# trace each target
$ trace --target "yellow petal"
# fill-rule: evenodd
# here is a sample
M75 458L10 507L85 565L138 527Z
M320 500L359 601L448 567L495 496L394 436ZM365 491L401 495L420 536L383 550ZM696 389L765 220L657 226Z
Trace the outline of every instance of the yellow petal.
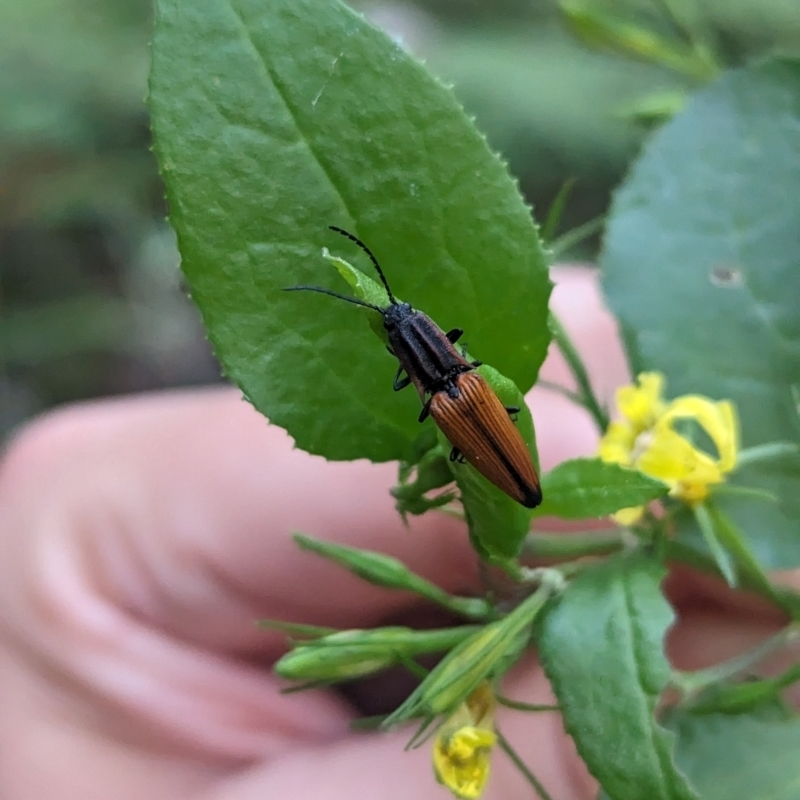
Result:
M717 402L720 417L723 427L729 433L725 441L716 442L720 457L719 467L723 473L732 472L735 468L740 447L740 441L738 415L734 404L728 400Z
M686 395L675 399L658 420L658 425L671 425L675 419L693 419L704 428L716 447L718 455L717 464L722 473L730 472L735 468L739 445L738 419L735 408L730 401L715 402L705 397L697 395Z
M637 433L651 427L655 419L663 412L664 404L662 397L664 382L664 376L658 372L648 372L639 374L637 381L638 385L633 385L621 387L616 391L616 404L621 414L626 418Z
M490 775L490 756L492 748L496 742L496 734L490 730L467 725L448 735L440 734L436 739L433 750L433 764L437 780L444 785L457 797L466 800L474 800L482 794Z
M645 506L639 506L621 509L610 516L619 524L624 527L628 527L638 522L643 515L645 510Z
M611 422L608 427L599 444L598 453L599 458L608 463L614 463L629 467L632 463L632 452L636 438L635 431L625 422Z
M717 461L695 447L686 439L667 426L658 426L647 447L635 464L642 472L662 480L671 487L671 494L692 505L704 500L708 494L708 486L722 481L723 477Z

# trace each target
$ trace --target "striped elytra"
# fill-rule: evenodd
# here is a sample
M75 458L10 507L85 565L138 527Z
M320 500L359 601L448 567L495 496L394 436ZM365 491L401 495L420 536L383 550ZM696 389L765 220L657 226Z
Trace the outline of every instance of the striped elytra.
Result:
M502 403L483 378L475 370L460 375L455 379L452 389L440 391L431 396L429 412L431 416L450 442L477 471L515 500L528 508L533 508L541 503L542 497L538 478L527 446Z
M462 457L488 480L516 501L529 508L540 505L542 498L538 477L526 444L509 415L519 409L507 409L485 380L475 370L481 362L467 360L465 349L461 353L453 346L464 332L457 328L445 333L430 318L407 303L397 301L374 254L360 239L338 227L330 228L357 244L370 258L387 292L390 305L383 307L320 287L306 285L287 287L287 291L301 290L322 293L377 312L382 315L391 353L400 363L392 388L398 391L411 384L415 386L423 403L420 422L430 415L452 445L451 462Z

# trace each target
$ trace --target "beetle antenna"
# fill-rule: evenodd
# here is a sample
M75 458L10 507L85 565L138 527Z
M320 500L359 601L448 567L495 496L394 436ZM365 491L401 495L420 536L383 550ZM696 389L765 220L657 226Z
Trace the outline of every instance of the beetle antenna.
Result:
M334 231L346 237L359 246L369 257L376 269L383 284L386 289L389 299L392 305L397 305L397 301L393 295L386 278L380 266L376 257L366 244L349 232L337 226L329 226L329 229Z
M319 286L303 285L296 285L298 286L284 287L283 291L312 291L328 295L345 301L357 305L374 310L384 315L385 311L381 307L352 297L346 296Z

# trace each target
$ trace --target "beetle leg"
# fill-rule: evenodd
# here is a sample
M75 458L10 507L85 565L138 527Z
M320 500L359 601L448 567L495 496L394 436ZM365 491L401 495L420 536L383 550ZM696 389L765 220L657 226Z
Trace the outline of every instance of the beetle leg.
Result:
M429 415L431 402L432 397L425 403L419 416L418 420L421 424Z
M512 421L516 422L516 416L519 412L521 408L514 406L504 407Z
M461 353L464 358L468 357L467 356L467 352L468 346L465 342L461 348ZM480 360L470 361L471 366L474 368L481 366L483 362L479 361Z
M464 333L463 329L455 328L446 333L446 337L451 343L455 343Z
M399 391L407 387L411 383L411 379L408 375L403 376L404 371L403 367L399 367L393 381L393 388L395 391Z
M388 345L386 345L386 348L389 353L393 356L396 357L396 354L392 347Z
M450 454L449 458L450 462L454 462L456 463L463 464L467 463L465 457L457 447L453 447Z

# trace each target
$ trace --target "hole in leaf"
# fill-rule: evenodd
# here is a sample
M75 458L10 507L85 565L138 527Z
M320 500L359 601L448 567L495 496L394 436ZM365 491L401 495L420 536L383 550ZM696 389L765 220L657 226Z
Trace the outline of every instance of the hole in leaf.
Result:
M743 285L745 281L743 272L740 268L733 266L723 264L719 264L712 267L709 277L712 284L717 287L722 288L737 288Z

